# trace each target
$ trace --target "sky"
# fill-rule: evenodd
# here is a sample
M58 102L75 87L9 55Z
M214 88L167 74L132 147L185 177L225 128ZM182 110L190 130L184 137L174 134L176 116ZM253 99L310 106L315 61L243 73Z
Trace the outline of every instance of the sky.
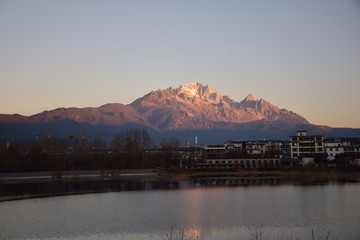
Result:
M65 0L59 1L37 0L0 0L0 113L29 115L61 107L97 107L107 103L119 103L128 104L153 90L175 87L192 82L199 82L213 87L223 95L230 95L239 102L250 93L279 107L298 113L312 123L334 127L347 127L360 128L360 0L354 0L205 0L184 0L180 1L160 0Z

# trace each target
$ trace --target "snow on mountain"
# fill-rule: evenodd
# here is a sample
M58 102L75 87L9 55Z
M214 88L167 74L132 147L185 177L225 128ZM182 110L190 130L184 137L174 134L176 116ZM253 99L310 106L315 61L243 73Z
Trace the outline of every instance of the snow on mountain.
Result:
M240 124L258 121L269 122L282 122L286 125L306 124L310 124L306 119L292 112L285 109L281 109L262 99L257 99L250 93L245 99L239 102L235 101L231 96L223 96L209 85L203 85L200 83L191 83L174 88L153 91L138 99L128 105L118 104L107 104L97 108L60 108L53 110L40 113L29 117L25 117L20 115L12 115L0 114L0 123L27 123L36 124L51 123L63 120L70 120L79 123L87 123L93 125L120 125L132 123L146 126L160 131L173 130L198 129L225 129L230 130L242 128Z
M290 121L294 124L310 124L307 120L292 112L277 107L262 99L258 100L250 93L242 102L236 102L229 96L223 96L210 86L197 83L191 83L175 88L170 88L163 90L154 91L135 101L129 105L135 109L154 126L159 129L164 130L193 129L234 128L234 124L263 120Z
M205 86L199 83L189 83L191 84L181 85L178 89L177 87L176 91L179 96L190 98L197 98L205 100L211 102L215 103L219 103L221 96L217 91L210 86L206 85Z

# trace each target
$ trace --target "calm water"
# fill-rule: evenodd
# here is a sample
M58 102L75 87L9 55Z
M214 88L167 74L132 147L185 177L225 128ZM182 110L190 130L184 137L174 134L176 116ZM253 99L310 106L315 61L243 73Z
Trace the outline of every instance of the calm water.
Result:
M311 232L313 228L316 236L323 235L330 231L330 239L349 240L360 240L360 184L330 184L318 186L297 186L291 185L236 187L202 187L171 190L129 191L31 199L5 202L0 202L0 239L67 239L80 240L97 239L150 240L161 239L172 227L184 230L187 237L196 236L200 239L213 240L233 240L248 239L248 226L261 225L270 239L276 239L284 233L288 236L293 235L293 239L311 239Z

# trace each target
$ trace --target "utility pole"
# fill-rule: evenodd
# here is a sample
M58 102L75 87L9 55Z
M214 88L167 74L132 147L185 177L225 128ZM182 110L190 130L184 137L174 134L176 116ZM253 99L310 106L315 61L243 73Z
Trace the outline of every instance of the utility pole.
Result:
M198 157L198 147L197 149L198 142L198 138L199 137L195 136L195 160L199 160L197 159Z

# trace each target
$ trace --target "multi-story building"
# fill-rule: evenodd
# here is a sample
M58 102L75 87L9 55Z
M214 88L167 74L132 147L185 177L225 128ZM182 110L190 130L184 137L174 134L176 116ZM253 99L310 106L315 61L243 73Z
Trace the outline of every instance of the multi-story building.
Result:
M230 141L226 141L223 146L227 149L227 150L240 152L244 150L245 148L244 143L246 142L244 141L236 141L228 140Z
M290 138L291 158L296 158L298 159L306 157L315 157L325 153L324 142L323 136L321 135L307 135L307 131L297 131L297 135L295 136L290 136Z
M341 142L339 138L333 139L326 139L324 145L325 143L325 151L327 155L327 159L330 161L334 160L336 155L343 153L344 153L344 147L343 147Z
M276 168L281 166L281 141L228 141L221 145L210 145L203 148L203 157L202 161L193 162L192 167L201 168L271 168Z
M258 155L265 154L266 148L265 142L261 141L249 141L245 143L245 148L247 153L251 155Z
M262 141L229 141L225 142L224 146L227 151L240 152L251 155L262 154L273 154L282 155L282 148L286 141L275 140L264 140Z
M360 154L360 138L329 138L325 140L325 149L327 156L327 160L331 161L335 160L336 156L340 154Z
M225 157L226 151L226 146L224 145L209 145L203 148L203 153L204 159L214 158L218 158Z
M291 151L290 142L288 141L280 141L280 151L282 155L282 158L285 159L291 159Z

